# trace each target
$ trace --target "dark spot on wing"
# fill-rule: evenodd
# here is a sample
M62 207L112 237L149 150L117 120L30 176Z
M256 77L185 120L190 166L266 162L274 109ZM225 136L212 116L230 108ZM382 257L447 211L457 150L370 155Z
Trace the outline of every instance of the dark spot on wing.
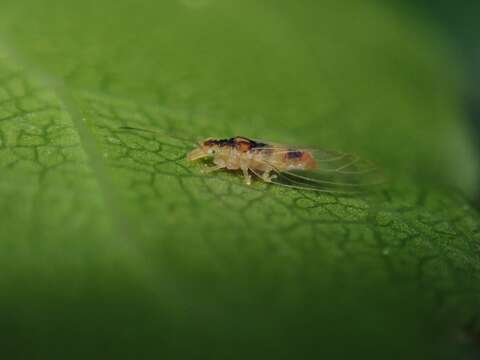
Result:
M302 157L304 153L303 151L289 151L288 153L287 151L286 157L289 159L298 159L302 158Z

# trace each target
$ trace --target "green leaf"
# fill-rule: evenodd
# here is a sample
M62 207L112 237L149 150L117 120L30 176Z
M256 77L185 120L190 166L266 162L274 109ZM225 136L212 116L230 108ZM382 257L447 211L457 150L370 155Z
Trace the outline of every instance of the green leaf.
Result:
M472 319L479 305L480 239L479 215L467 202L478 181L475 170L478 161L469 148L463 125L459 76L445 41L411 16L373 2L186 0L164 2L134 1L3 1L0 16L0 254L2 290L0 320L3 349L26 358L147 357L224 359L329 357L456 358L466 351L460 341L463 326ZM190 137L242 135L288 143L300 143L357 153L380 164L392 180L384 190L360 197L341 197L282 188L256 182L249 188L238 175L224 172L203 175L200 166L185 161L190 144L175 138L179 134ZM122 131L122 124L159 129L157 134Z

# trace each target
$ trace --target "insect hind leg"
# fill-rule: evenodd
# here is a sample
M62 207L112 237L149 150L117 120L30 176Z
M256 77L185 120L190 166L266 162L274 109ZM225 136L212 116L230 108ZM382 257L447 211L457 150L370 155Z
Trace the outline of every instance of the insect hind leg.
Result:
M277 176L276 174L270 175L270 170L263 172L261 176L260 176L262 180L269 183L272 182L273 179L277 178Z
M270 174L272 170L262 171L264 172L260 173L253 169L250 169L250 170L256 177L265 182L270 183L271 183L273 179L277 178L277 176L276 174L270 175Z

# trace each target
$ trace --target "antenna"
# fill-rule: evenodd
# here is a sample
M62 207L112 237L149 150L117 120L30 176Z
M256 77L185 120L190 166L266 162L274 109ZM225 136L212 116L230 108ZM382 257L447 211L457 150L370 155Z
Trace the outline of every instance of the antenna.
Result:
M134 131L147 132L155 134L162 134L177 140L191 143L197 141L191 140L193 139L188 139L176 136L174 136L165 131L147 128L143 128L125 125L123 125L118 127L118 129L123 130Z

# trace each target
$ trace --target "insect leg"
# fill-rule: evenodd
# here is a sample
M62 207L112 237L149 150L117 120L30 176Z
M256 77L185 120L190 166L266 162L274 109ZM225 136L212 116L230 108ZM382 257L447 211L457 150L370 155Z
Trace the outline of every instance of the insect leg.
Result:
M242 166L241 169L243 173L245 179L245 183L248 185L251 185L251 176L248 171L249 171L249 168L244 166Z
M276 175L270 175L271 170L266 170L268 171L263 172L261 176L261 179L266 182L270 182L278 176Z

